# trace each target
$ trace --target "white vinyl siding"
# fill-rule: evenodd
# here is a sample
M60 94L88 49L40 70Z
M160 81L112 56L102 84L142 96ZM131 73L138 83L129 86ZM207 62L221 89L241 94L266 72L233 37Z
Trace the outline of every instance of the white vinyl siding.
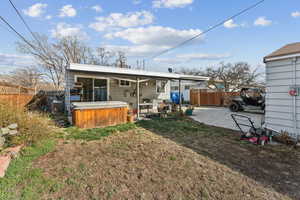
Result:
M290 133L291 135L295 135L294 130L294 119L293 114L294 110L293 97L288 94L290 87L294 85L294 64L291 59L286 59L284 60L271 61L266 63L266 110L265 117L266 127L277 132L286 131ZM297 130L297 136L300 132L300 96L296 96ZM298 57L296 68L296 85L300 85L300 61Z

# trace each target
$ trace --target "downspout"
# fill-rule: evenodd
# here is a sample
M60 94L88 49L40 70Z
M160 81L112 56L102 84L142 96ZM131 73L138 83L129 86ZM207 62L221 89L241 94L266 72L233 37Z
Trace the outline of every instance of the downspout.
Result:
M295 138L298 139L297 126L297 106L296 108L297 104L297 95L294 95L293 98L293 123ZM292 59L293 69L294 76L293 79L293 84L295 89L297 89L297 80L296 82L297 76L297 68L296 70L297 62L297 57L295 57ZM298 94L298 91L297 92Z

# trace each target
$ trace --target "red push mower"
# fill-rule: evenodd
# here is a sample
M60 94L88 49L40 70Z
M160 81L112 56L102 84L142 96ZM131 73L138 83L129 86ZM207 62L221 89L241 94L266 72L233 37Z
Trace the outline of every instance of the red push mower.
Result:
M266 144L270 141L270 137L264 129L255 127L254 123L251 119L250 117L243 115L235 114L231 114L231 116L234 121L236 125L240 130L241 135L240 139L244 141L248 141L251 143L259 145L264 145Z

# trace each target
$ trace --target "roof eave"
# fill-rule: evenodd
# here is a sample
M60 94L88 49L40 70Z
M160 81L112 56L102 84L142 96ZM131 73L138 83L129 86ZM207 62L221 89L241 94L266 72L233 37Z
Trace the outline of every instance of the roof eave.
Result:
M264 57L264 63L270 62L271 61L280 60L287 59L291 58L300 57L300 52L298 53L288 54L284 55L272 56L268 56Z
M78 68L79 65L80 66L88 66L88 65L72 63L73 64L70 64L68 71L80 72L101 73L99 74L114 75L123 76L140 77L156 78L160 79L181 80L202 81L206 81L210 79L208 77L198 76L189 76L177 74L171 74L156 72L151 72L145 71L145 73L144 74L136 73L137 74L131 73L121 72L114 72L107 70L109 71L90 70L82 69ZM77 66L78 67L77 68L73 68L72 70L71 66ZM150 74L147 74L146 72L150 73ZM151 74L152 73L156 73L155 74ZM105 66L100 66L103 67Z

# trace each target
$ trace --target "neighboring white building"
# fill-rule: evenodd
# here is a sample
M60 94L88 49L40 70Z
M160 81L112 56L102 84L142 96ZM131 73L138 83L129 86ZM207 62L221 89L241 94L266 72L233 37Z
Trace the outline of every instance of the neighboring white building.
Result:
M300 82L300 43L294 43L285 46L265 57L264 61L266 65L266 107L265 120L266 128L273 130L277 132L285 131L289 133L293 137L299 138L300 134L300 98L299 94Z

